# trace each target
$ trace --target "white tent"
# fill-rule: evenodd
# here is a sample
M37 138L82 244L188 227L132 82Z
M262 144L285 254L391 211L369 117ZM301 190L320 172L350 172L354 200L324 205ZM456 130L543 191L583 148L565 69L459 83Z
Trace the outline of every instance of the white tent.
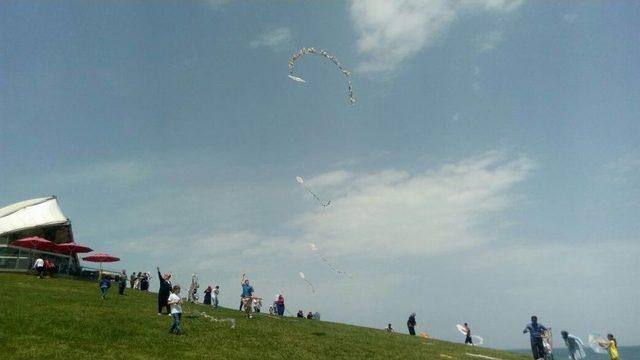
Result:
M32 199L13 204L0 209L0 236L4 234L13 233L28 229L60 225L70 225L69 221L62 212L58 204L56 197L52 196L51 197Z

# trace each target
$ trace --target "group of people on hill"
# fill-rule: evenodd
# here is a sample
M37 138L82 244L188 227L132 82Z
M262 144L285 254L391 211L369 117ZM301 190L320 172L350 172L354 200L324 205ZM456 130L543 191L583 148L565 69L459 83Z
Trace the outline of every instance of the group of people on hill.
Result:
M134 271L130 276L129 280L131 289L135 289L143 291L149 291L149 288L151 276L148 272L138 272L137 275Z
M547 351L545 347L544 340L550 333L546 327L538 322L538 318L535 315L531 317L531 322L523 329L523 334L529 333L533 358L536 360L542 359L546 359ZM579 360L584 358L585 356L580 339L563 330L561 334L567 348L570 360ZM607 341L598 342L598 346L608 350L611 360L620 360L619 355L617 341L612 334L607 334ZM415 313L411 313L407 321L407 326L410 335L415 335L415 329L417 324ZM465 344L473 345L471 330L468 323L464 323L462 330L465 335ZM395 332L390 323L385 330L388 332Z
M538 318L535 315L531 317L531 323L527 324L522 333L529 333L533 358L536 359L545 359L547 354L547 350L544 344L545 337L549 336L551 328L548 329L543 325L538 322ZM582 348L580 339L570 334L566 330L562 330L561 334L569 353L569 358L572 360L578 360L583 359L586 355ZM607 341L598 342L598 346L608 351L611 360L620 360L619 355L617 341L612 334L607 334Z
M306 319L312 320L317 318L315 314L310 311L309 311L306 316ZM304 319L305 317L305 316L302 310L299 310L297 313L297 318L301 318Z
M211 305L215 308L217 308L219 304L219 299L220 289L219 285L215 285L215 287L208 286L204 291L204 293L203 304L207 305Z
M48 259L43 259L40 257L38 257L33 264L32 269L36 269L37 277L41 279L47 276L51 276L54 273L58 273L58 268L56 264L52 261Z

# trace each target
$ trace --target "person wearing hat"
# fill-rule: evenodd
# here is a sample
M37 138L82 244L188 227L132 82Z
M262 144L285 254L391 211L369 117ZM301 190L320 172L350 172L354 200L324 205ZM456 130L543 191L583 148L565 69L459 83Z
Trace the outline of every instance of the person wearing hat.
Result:
M161 274L159 267L157 267L158 274L160 286L158 293L158 315L162 315L162 309L166 308L168 314L172 313L168 303L168 299L172 289L172 286L170 281L171 277L170 273Z

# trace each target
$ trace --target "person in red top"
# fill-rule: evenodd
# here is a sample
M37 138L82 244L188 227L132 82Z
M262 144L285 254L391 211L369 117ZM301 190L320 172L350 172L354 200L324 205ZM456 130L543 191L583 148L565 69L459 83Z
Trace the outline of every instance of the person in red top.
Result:
M276 302L277 312L279 316L283 316L285 311L285 300L282 294L279 294L278 297L277 304Z

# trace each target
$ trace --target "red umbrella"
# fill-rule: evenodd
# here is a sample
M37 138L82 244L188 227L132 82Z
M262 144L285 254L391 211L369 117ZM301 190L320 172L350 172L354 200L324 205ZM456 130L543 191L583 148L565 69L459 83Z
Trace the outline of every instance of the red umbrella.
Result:
M57 249L64 252L69 254L70 258L69 262L69 266L67 268L67 273L70 273L71 269L72 254L76 253L87 253L93 251L92 249L86 246L72 242L67 243L57 244Z
M105 262L115 262L120 261L120 258L107 254L100 253L96 254L95 254L85 257L82 258L83 260L91 262L99 262L100 264L100 275L101 277L102 267L102 263Z
M93 251L92 249L87 246L75 243L76 242L71 242L67 243L58 244L56 249L70 253L87 253Z
M20 247L32 249L47 250L53 250L57 248L56 244L46 239L39 237L30 237L17 240L12 242L10 245Z
M108 254L98 253L100 254L95 254L85 257L82 258L83 260L91 262L97 262L101 263L106 262L115 262L120 261L120 258Z

